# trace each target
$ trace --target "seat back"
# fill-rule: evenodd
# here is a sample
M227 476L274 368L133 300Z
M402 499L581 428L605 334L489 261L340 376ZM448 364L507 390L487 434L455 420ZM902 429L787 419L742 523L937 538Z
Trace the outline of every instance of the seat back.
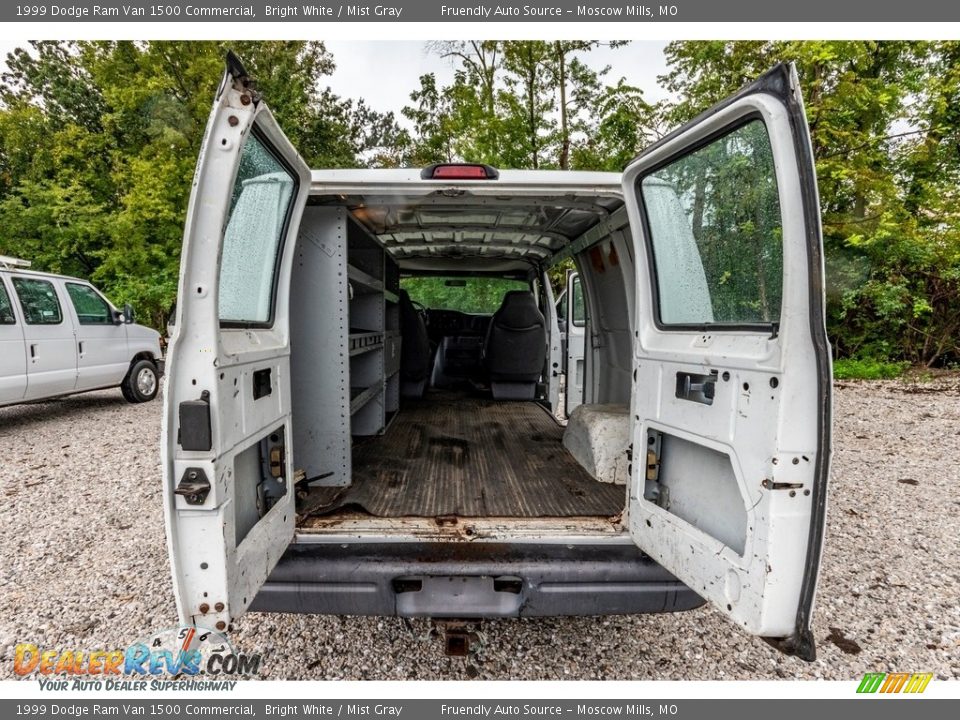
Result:
M530 291L510 291L505 295L500 308L491 319L484 348L484 359L492 381L529 383L538 381L541 375L546 355L546 325L544 317L537 306L534 294Z
M398 292L400 319L401 345L401 357L400 368L401 378L406 381L418 382L428 378L430 371L430 360L431 356L429 338L423 319L414 306L407 292L402 289Z

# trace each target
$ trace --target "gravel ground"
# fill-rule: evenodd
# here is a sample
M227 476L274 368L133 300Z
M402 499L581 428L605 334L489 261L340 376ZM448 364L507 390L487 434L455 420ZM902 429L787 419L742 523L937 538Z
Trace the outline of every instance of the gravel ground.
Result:
M847 382L836 385L834 458L827 543L815 622L819 659L810 664L780 655L763 642L745 636L708 607L683 614L485 622L483 649L468 661L445 657L428 621L406 623L397 619L248 614L240 621L231 639L243 652L264 652L263 673L271 679L564 679L751 679L802 678L855 679L867 671L928 671L942 678L960 678L960 393L960 377L942 377L929 382ZM122 648L144 633L176 625L164 538L158 453L160 403L129 406L117 391L80 396L56 402L0 409L0 456L3 462L0 528L0 678L12 677L12 645L27 640L46 647Z

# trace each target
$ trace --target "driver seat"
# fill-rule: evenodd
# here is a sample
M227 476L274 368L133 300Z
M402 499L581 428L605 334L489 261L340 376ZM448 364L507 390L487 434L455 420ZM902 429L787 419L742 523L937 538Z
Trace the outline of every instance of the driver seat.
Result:
M400 289L398 295L401 341L400 374L400 395L405 398L422 398L426 390L430 373L431 350L428 333L422 317L413 304L406 290Z
M536 387L541 376L546 358L546 326L544 317L538 307L534 294L530 291L517 291L507 292L499 309L491 319L484 346L484 359L489 375L492 393L495 399L516 400L531 400L535 398Z

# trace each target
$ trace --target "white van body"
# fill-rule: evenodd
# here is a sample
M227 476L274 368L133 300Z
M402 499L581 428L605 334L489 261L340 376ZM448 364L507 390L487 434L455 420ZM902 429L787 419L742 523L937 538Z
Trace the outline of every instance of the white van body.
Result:
M119 311L93 285L82 279L28 270L29 263L11 258L0 258L0 406L44 400L72 394L120 386L128 402L145 402L156 397L163 368L159 332L134 323L129 310Z
M381 170L310 170L284 136L239 61L230 54L199 158L184 239L177 316L171 345L162 444L167 535L178 611L183 622L222 631L247 610L473 618L678 611L708 602L747 631L807 660L816 656L810 625L823 538L830 445L830 352L825 332L822 245L812 153L794 68L782 65L646 150L620 173L497 170L477 165ZM569 258L576 267L585 305L573 358L582 362L574 397L560 407L561 374L570 370L547 270ZM438 297L457 297L457 288L503 286L499 310L453 309L416 293L429 285Z

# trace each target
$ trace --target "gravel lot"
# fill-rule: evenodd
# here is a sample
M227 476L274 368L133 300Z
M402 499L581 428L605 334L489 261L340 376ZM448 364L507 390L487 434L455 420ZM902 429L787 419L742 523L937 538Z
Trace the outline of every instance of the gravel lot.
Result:
M960 378L943 377L927 382L840 383L836 386L834 459L828 536L815 625L820 658L812 664L781 656L762 642L745 636L707 607L685 614L489 622L484 625L485 647L468 661L446 658L427 621L408 623L392 618L321 617L250 614L240 621L231 639L243 652L263 652L266 678L423 679L728 679L803 678L856 679L865 671L929 671L944 679L960 676ZM164 538L158 453L160 403L129 406L116 390L42 404L0 409L0 456L3 460L0 518L0 678L12 677L12 645L28 640L47 647L123 648L136 637L176 624Z

